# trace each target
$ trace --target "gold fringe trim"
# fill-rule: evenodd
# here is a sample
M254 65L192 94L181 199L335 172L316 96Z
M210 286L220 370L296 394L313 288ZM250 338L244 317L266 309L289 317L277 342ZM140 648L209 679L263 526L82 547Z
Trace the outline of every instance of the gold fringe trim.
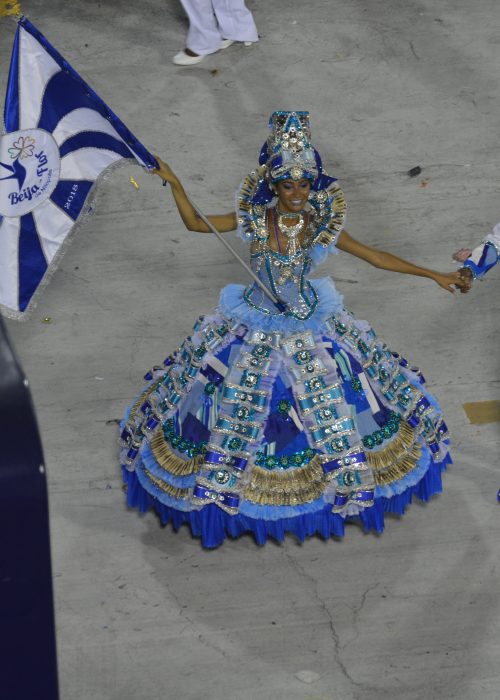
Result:
M243 497L250 502L261 505L297 505L314 501L322 495L328 480L322 468L318 454L306 466L288 471L280 470L271 471L255 466L252 472L250 481L244 490ZM421 445L415 442L415 432L407 423L401 423L399 434L386 448L374 453L366 452L367 462L373 470L376 485L387 485L402 478L414 469L421 456L422 450ZM165 440L162 432L158 431L151 443L153 453L159 465L174 476L185 476L198 472L203 463L203 457L199 455L186 461L174 454ZM189 490L175 487L145 471L148 477L158 488L177 499L188 499ZM145 394L141 400L145 400Z
M307 465L297 468L289 470L275 470L271 471L261 467L255 466L250 481L249 486L263 490L295 490L307 486L311 480L320 480L324 475L318 455L315 455Z
M385 469L378 471L374 470L374 478L377 485L387 485L402 478L414 469L421 456L421 445L415 444L405 457L401 459L398 463L390 465Z
M20 3L15 0L0 0L0 16L13 16L20 17L22 13Z
M367 461L373 470L376 485L387 485L402 478L415 468L421 456L422 450L421 445L415 442L415 431L406 423L401 423L398 436L385 448L377 452L366 452Z
M244 498L254 503L262 505L297 505L315 500L322 495L327 481L319 460L316 455L307 466L289 471L274 471L270 472L260 467L255 466L249 483L244 492Z
M179 488L172 485L156 477L150 472L145 468L145 473L152 483L166 493L171 496L175 498L184 500L188 498L189 494L189 489Z
M129 417L127 423L135 419L137 412L140 407L159 386L159 382L156 382L151 386L139 396L132 406L130 412Z
M374 452L366 451L367 463L375 470L383 469L393 464L406 455L415 442L415 434L412 428L405 422L400 423L400 429L398 434L390 444L382 450Z
M203 462L203 458L200 454L188 460L183 459L174 454L166 441L160 428L151 442L151 448L156 460L160 466L173 475L178 476L185 476L199 471L200 466Z

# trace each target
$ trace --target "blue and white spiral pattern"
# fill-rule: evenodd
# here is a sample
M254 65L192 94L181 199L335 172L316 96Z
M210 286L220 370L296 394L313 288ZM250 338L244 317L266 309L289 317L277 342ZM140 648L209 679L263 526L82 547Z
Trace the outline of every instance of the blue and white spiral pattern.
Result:
M79 219L88 209L88 199L98 177L109 167L124 158L134 159L142 166L153 168L157 165L153 157L119 119L26 18L22 18L19 22L12 55L6 98L4 120L7 133L34 128L43 129L52 134L59 148L61 163L60 179L51 196L30 213L20 217L0 219L0 308L11 317L20 318L28 309L34 293L56 262L59 249Z

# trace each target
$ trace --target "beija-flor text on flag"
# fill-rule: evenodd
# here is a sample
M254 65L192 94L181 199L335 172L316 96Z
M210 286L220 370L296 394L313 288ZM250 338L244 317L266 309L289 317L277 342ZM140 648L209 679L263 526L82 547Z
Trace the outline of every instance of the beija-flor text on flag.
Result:
M35 297L53 273L71 234L90 212L90 204L96 183L106 170L123 159L132 159L148 169L156 168L156 160L29 20L23 17L19 20L10 66L4 112L5 133L0 142L0 310L8 317L22 319L33 306Z

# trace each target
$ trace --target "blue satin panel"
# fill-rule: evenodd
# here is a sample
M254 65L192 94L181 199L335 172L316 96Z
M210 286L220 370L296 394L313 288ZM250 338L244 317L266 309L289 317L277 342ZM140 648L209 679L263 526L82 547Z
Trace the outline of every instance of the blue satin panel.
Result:
M4 118L5 128L7 133L19 130L19 81L18 77L19 63L20 30L18 25L15 37L9 72L4 109Z
M237 495L230 492L220 492L212 490L200 485L196 485L193 492L193 497L199 499L204 500L208 499L212 500L216 500L231 508L238 508L240 498Z
M366 462L366 457L364 452L360 452L351 454L346 458L342 458L331 460L327 462L322 464L323 472L328 473L344 466L348 466L352 463L354 464L358 464Z
M61 72L54 75L47 86L43 101L40 119L38 127L52 132L58 122L67 112L79 107L87 107L96 111L110 121L113 126L124 140L150 169L158 166L156 160L117 116L79 75L61 55L27 18L23 17L18 24L34 37L61 68ZM12 82L17 82L18 78L17 63L14 70L11 64ZM11 93L7 95L11 99L16 97L16 91L12 84ZM16 130L18 126L14 128L7 128L8 131ZM51 98L53 105L48 105ZM127 157L134 157L131 152Z
M79 180L75 181L71 180L60 180L52 194L50 199L74 220L78 219L87 198L94 184L92 181ZM76 193L73 189L76 185L78 189L77 188ZM67 208L64 204L68 203Z
M264 408L266 400L264 395L253 394L251 390L245 387L241 388L234 388L225 386L223 390L223 399L229 399L232 401L241 400L261 408Z
M70 74L61 71L52 76L47 85L43 97L38 128L52 132L63 117L72 111L79 108L87 108L99 112L105 119L109 113L103 104L95 104L91 98L91 94L86 92L82 85L75 84L75 78Z
M20 218L21 224L19 238L19 307L21 311L25 310L31 298L43 276L47 268L47 263L43 252L33 216L30 212Z
M61 158L70 153L76 151L81 148L96 148L109 150L120 154L125 158L131 158L130 151L123 142L106 133L95 131L84 131L69 138L60 146L59 150Z
M463 266L471 270L473 274L474 278L480 279L484 277L490 269L498 263L499 257L498 251L494 244L490 242L486 242L484 246L479 259L477 263L470 258L464 262Z

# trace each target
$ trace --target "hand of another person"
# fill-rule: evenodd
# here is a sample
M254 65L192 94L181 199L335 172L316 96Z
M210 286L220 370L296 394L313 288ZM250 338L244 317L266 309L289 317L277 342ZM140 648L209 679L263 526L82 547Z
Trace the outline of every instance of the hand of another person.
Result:
M453 259L459 262L463 262L467 259L469 258L472 253L471 249L462 248L454 253L452 257L453 257Z
M465 293L469 292L472 287L474 277L471 270L467 267L463 267L458 271L462 280L466 283L460 289L460 293Z

